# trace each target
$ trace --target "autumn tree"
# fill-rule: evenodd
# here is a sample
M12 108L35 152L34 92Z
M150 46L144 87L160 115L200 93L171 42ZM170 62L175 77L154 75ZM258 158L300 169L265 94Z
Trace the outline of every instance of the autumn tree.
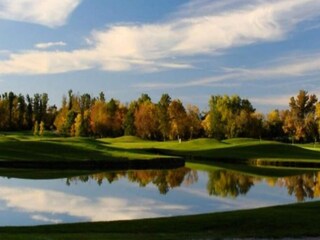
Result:
M91 108L90 115L90 123L91 129L94 135L101 137L109 136L114 137L123 135L123 114L122 109L119 102L113 99L108 102L100 101L101 100L96 100Z
M316 105L315 113L316 123L317 123L318 135L320 135L320 103L319 101Z
M187 113L181 101L179 100L173 100L170 104L168 108L168 111L170 119L171 126L170 128L170 132L169 136L171 140L179 138L182 139L186 139L187 137L188 128L186 118L187 120Z
M68 107L67 109L66 105L63 105L61 109L58 112L54 121L54 125L58 133L64 135L68 135L68 133L66 131L65 124L67 117L68 111Z
M101 137L106 136L108 135L108 131L109 129L107 124L108 120L107 106L105 102L100 101L96 101L93 105L91 109L90 116L90 123L91 129L94 135Z
M61 109L58 112L54 122L54 125L58 133L63 135L66 136L74 136L75 134L74 122L77 116L77 112L75 110L71 109L69 109L70 105L71 104L67 105L64 96L62 101L62 105ZM70 90L69 93L70 95Z
M112 98L111 98L109 102L107 104L108 122L109 128L109 136L115 137L123 135L123 117L124 119L123 112L123 106L120 105L120 102Z
M307 91L300 90L296 98L291 97L289 105L290 109L287 114L284 123L283 130L287 133L292 136L292 141L295 139L299 141L303 140L304 141L315 138L317 132L315 128L316 123L315 112L316 107L315 106L317 99L315 95L309 95Z
M136 131L137 136L138 136L144 139L156 139L156 138L158 134L158 130L159 122L157 116L157 110L155 105L150 101L146 101L141 103L137 109L136 108L134 119L134 123Z
M198 107L194 105L188 105L187 108L187 122L189 137L190 140L194 138L197 138L202 135L203 129L201 122L201 119L200 112Z

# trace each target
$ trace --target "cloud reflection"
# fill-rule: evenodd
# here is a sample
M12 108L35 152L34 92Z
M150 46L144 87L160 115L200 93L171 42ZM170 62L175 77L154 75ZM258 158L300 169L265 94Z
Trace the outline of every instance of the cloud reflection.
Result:
M46 214L66 214L70 216L77 217L85 221L100 221L123 220L137 219L162 216L172 214L172 211L186 211L189 207L175 204L169 204L154 200L141 198L137 199L125 199L112 197L92 198L55 191L30 188L14 187L0 187L0 201L4 201L6 207L15 209L15 211L32 213L31 219L39 221L55 223L61 221L58 219L51 219L43 215Z

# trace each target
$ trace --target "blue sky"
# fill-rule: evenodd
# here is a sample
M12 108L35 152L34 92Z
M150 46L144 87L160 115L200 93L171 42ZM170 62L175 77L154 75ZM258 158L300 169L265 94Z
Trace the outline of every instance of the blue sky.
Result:
M202 110L206 109L210 95L237 94L250 100L258 111L265 112L275 108L286 108L290 97L296 95L301 88L320 96L320 0L226 0L222 1L208 0L192 0L188 1L176 0L58 0L0 0L0 92L11 91L24 94L48 92L50 99L50 103L59 105L63 94L72 89L76 92L97 95L101 90L106 93L107 98L115 98L127 103L147 92L156 103L159 99L162 93L169 93L172 98L179 98L186 104L190 103L198 105Z

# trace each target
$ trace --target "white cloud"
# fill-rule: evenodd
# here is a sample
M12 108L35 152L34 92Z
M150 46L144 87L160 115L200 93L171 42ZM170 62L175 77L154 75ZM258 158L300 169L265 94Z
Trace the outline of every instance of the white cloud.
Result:
M49 222L60 221L59 219L52 219L45 216L45 214L67 214L71 216L80 218L88 221L101 221L122 220L137 219L153 217L159 217L165 214L170 215L174 211L183 212L187 210L187 207L176 204L168 204L153 200L145 199L139 199L135 201L134 199L127 200L125 199L112 197L94 198L91 199L83 196L73 195L51 190L45 190L30 188L8 187L2 186L0 189L0 200L5 202L5 205L10 208L18 209L23 212L32 213L31 217L36 220Z
M54 42L40 43L35 44L35 47L39 49L45 49L58 46L59 47L67 46L66 45L66 43L61 41L57 42Z
M56 223L60 223L63 221L59 219L57 219L49 218L45 216L41 215L33 215L30 217L34 220L42 222L53 223L58 224Z
M106 30L95 31L87 41L91 43L87 49L79 49L75 51L46 52L36 51L11 54L7 60L0 61L0 74L49 74L87 69L98 67L106 71L127 71L131 70L146 71L156 71L166 69L182 69L193 68L184 58L196 55L208 55L217 54L234 47L263 42L278 41L286 38L287 34L295 28L300 22L312 19L320 15L320 1L316 0L274 0L268 1L264 0L248 1L227 0L223 4L206 0L198 0L193 3L198 6L197 10L191 11L192 2L188 4L189 10L165 22L150 24L126 24L109 26ZM34 60L27 63L23 62L32 56ZM62 2L71 4L72 0ZM207 11L207 9L216 9L216 11ZM182 9L188 9L185 5ZM263 70L258 74L264 74ZM227 78L223 76L217 78ZM78 2L72 2L76 5Z
M0 0L0 19L3 19L17 21L33 23L42 25L50 27L57 27L65 24L66 20L76 7L80 4L81 0L40 0Z
M281 1L251 1L250 4L243 3L235 9L225 9L221 12L202 14L195 16L190 11L189 15L160 24L128 25L113 26L106 31L96 33L94 37L100 49L112 56L122 57L158 59L175 56L182 56L198 54L211 54L221 50L236 46L240 46L263 41L275 41L283 39L289 31L293 29L299 22L319 16L320 2L315 0L283 0ZM216 2L210 4L208 1L202 1L202 7L208 8L212 5L216 6Z
M90 54L83 50L84 51L62 52L34 51L26 52L22 54L11 54L9 60L4 61L0 61L0 72L3 74L49 74L60 73L72 71L82 70L89 69L93 67L92 63L94 62L94 55Z

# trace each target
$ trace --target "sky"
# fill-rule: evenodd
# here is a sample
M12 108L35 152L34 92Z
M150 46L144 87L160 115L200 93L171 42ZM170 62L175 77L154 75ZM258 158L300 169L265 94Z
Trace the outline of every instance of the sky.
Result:
M202 110L208 110L208 101L211 95L238 95L242 98L247 98L259 112L268 112L275 108L282 109L287 108L290 96L296 96L299 90L303 89L320 97L320 0L188 0L47 0L0 0L0 93L11 91L24 94L48 93L51 105L60 105L62 97L70 89L79 94L87 93L97 96L103 90L107 99L114 98L126 103L138 98L142 93L148 93L154 102L158 101L163 93L167 93L174 99L178 98L185 104L195 104Z

